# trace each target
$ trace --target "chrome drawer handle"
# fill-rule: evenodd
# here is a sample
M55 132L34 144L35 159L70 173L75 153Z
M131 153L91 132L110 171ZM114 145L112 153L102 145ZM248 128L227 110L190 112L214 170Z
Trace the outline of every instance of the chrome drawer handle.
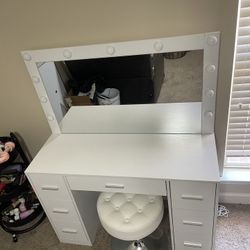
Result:
M203 196L199 195L188 195L182 194L184 195L181 195L182 200L183 199L198 200L203 200L204 199Z
M193 221L183 220L183 224L188 225L201 226L203 226L203 223L201 222Z
M54 208L53 211L53 213L55 213L68 214L69 212L69 210L65 209L60 209Z
M191 247L202 248L202 244L200 243L188 242L184 242L184 246Z
M74 229L70 229L66 228L61 230L63 231L61 232L67 233L76 234L77 232L78 231Z
M122 184L108 183L106 183L105 186L105 188L111 188L124 189L124 185Z
M44 185L46 186L42 186L41 189L44 190L58 191L59 189L59 187L57 186Z

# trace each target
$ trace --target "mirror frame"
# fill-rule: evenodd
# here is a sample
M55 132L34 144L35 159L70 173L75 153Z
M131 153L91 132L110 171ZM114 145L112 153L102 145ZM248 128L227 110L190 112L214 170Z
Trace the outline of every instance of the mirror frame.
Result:
M42 106L52 132L57 134L61 132L61 128L57 121L48 97L41 77L38 68L38 64L42 62L60 61L75 60L114 57L148 54L164 53L171 52L195 50L203 50L203 80L202 97L201 120L201 134L214 133L214 126L217 78L219 51L219 46L220 32L212 32L210 33L206 33L183 36L170 37L154 39L141 40L122 42L101 44L87 45L72 47L67 47L47 49L24 51L21 52L23 58Z

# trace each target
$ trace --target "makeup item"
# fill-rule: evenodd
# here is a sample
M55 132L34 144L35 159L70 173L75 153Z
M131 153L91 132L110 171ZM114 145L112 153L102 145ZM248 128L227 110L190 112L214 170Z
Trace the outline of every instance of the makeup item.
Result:
M14 210L20 203L20 199L22 198L20 198L16 200L13 199L12 202L12 204L3 210L2 213L7 215L8 214L12 215L10 216L14 215Z
M12 211L14 211L14 220L16 221L20 219L20 212L18 208L16 208Z
M19 215L15 215L14 218L15 222L16 221L20 219L20 216Z
M18 199L11 204L13 208L16 208L20 203L21 202L20 199Z
M26 218L34 212L34 209L29 209L31 210L28 210L24 212L20 213L20 219L22 220Z
M5 183L1 182L0 183L0 192L1 192L5 189L6 185Z
M31 207L33 209L39 208L37 207L41 204L39 203L33 203Z
M9 215L12 216L14 215L14 209L9 211Z
M19 200L21 204L19 206L19 211L22 212L26 211L27 210L25 204L25 199L24 198L20 198Z

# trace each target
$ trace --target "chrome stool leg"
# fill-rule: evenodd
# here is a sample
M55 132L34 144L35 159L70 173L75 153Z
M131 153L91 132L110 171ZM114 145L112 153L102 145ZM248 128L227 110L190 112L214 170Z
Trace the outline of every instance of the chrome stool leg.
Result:
M142 240L137 240L133 242L129 245L128 250L148 250L148 248L147 248Z

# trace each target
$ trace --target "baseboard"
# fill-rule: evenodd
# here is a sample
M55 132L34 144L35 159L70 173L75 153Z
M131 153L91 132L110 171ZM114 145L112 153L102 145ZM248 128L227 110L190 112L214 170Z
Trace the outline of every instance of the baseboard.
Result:
M219 195L219 202L222 203L226 203L243 204L250 204L250 193L241 193L225 192L221 192Z

